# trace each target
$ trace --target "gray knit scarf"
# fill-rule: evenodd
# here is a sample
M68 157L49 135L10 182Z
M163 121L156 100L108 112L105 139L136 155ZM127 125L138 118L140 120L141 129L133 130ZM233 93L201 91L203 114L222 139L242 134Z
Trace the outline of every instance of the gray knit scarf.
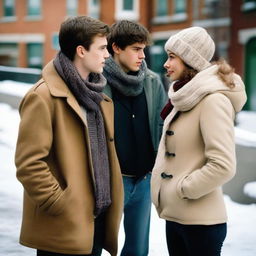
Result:
M109 85L112 86L125 96L136 96L143 92L143 83L142 83L145 77L146 73L147 66L145 61L143 61L139 71L133 74L128 74L123 71L120 66L116 63L114 59L110 56L106 61L106 65L105 65L103 74L106 78L108 82Z
M87 110L87 119L90 141L90 146L95 179L95 205L94 214L97 216L104 211L111 204L110 183L110 174L108 153L103 119L99 104L103 99L102 92L106 83L106 79L101 74L91 73L86 80L82 79L72 62L61 52L59 52L53 63L58 73L66 83L69 88L81 106Z

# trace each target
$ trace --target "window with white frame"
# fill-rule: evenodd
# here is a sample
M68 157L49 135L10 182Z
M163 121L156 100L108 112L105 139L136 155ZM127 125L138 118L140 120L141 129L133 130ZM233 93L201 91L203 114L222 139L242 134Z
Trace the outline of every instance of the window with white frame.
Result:
M138 20L139 18L139 0L116 0L116 12L115 10L117 20L125 19L130 20Z
M33 68L42 68L43 62L43 45L40 43L28 43L27 46L27 59L28 67Z
M40 16L41 14L41 0L28 0L27 3L27 15L30 16Z
M242 10L245 11L252 11L256 9L256 0L245 0L243 1Z
M186 6L187 8L187 0L176 0L172 1L166 0L155 0L155 15L152 21L152 22L156 24L167 23L174 23L181 22L187 19Z
M89 0L88 3L89 4L88 9L88 15L94 18L99 19L100 14L99 11L100 9L99 4L99 0Z
M15 0L4 0L3 3L3 16L6 17L11 17L15 16Z
M13 43L3 42L5 43L0 42L0 65L9 66L17 66L18 62L19 50L18 45L17 43Z
M67 0L67 15L70 16L76 16L78 13L78 1L76 0Z

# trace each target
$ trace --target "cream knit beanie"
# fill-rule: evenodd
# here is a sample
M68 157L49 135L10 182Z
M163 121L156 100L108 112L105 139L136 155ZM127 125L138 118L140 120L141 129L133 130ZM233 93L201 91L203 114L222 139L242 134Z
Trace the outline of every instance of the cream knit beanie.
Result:
M190 27L182 30L178 33L170 37L168 41L166 42L165 47L166 53L171 52L178 56L187 64L196 70L201 71L211 65L209 61L211 60L214 54L215 49L215 45L212 39L205 29L200 27Z

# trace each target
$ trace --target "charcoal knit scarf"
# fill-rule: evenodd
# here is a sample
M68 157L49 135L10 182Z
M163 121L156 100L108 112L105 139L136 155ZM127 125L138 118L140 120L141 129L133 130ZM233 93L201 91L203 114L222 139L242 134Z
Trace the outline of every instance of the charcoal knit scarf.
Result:
M90 140L90 146L93 166L95 181L95 204L94 215L97 216L104 211L111 204L110 183L110 174L108 154L106 140L103 117L100 108L100 103L103 99L102 92L106 83L106 79L101 74L91 73L86 80L82 79L72 62L61 52L59 52L53 63L58 73L65 82L81 106L86 110L86 114Z
M142 93L143 89L143 81L145 77L147 68L146 62L144 61L143 60L139 71L137 72L125 73L122 69L119 64L118 65L111 55L106 61L106 65L105 65L103 74L106 78L108 82L109 85L112 86L118 91L122 94L126 96L136 96Z

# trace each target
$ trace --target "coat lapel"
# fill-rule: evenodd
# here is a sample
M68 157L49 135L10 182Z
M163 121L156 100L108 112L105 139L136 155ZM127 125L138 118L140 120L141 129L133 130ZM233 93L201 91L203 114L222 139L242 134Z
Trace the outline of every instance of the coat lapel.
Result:
M70 93L67 97L67 102L70 106L80 118L83 122L86 127L87 127L87 122L85 118L87 117L83 114L83 113L81 108L74 96L71 94Z
M43 70L43 77L49 89L51 94L56 97L62 97L66 98L67 102L69 105L80 118L86 127L87 127L87 123L83 114L81 108L76 99L67 86L58 74L53 64L52 60L49 64L47 64Z
M54 66L53 61L46 65L43 71L43 77L49 89L51 94L56 97L62 97L66 98L67 102L69 105L79 117L82 121L84 125L88 128L86 118L79 104L76 99L67 86L58 74ZM107 95L103 94L103 99L100 104L100 107L102 112L107 138L114 138L114 110L113 106L112 101Z

